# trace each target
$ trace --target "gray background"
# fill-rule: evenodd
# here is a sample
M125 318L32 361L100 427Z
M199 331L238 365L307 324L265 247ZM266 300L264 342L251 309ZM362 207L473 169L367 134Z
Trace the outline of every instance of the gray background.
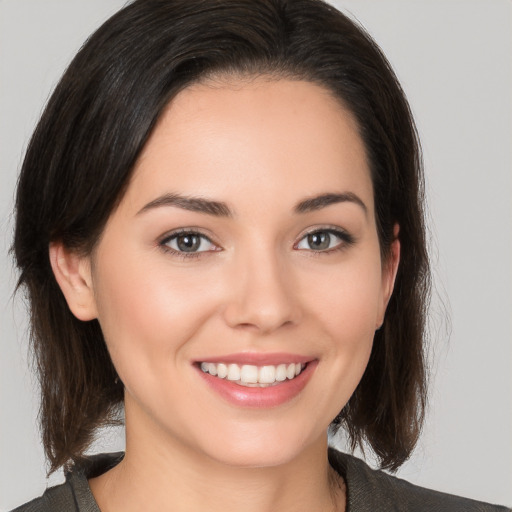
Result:
M436 285L431 324L432 339L431 358L433 372L430 407L422 440L410 461L400 470L399 475L421 485L484 500L512 505L512 296L511 292L512 232L511 198L512 82L511 38L512 2L504 0L340 0L334 4L358 18L376 38L398 73L415 113L424 148L432 232L432 250ZM17 172L29 136L49 94L63 70L83 41L104 19L123 5L123 0L0 0L0 324L2 344L0 354L0 508L3 512L41 493L46 485L45 466L36 426L37 392L26 354L26 317L21 299L11 299L16 277L8 254L12 229L12 200ZM110 432L96 450L122 448L122 432ZM63 479L57 473L50 480L51 484Z

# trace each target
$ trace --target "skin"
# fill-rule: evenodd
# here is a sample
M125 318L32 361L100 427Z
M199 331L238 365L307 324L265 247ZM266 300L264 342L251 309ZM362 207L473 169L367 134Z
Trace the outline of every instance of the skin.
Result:
M393 285L399 258L399 240L393 243L390 260L382 263L375 222L372 185L364 148L353 117L326 90L309 82L258 78L250 80L225 79L186 88L168 106L141 155L126 194L110 218L94 253L87 258L73 253L57 242L49 248L53 269L73 313L82 320L98 318L117 372L125 385L126 457L116 468L89 482L102 511L116 510L201 510L207 502L209 511L333 510L333 496L344 510L344 487L327 462L327 427L352 395L367 365L375 329L381 325ZM264 353L283 352L305 355L317 362L305 389L285 404L264 409L235 406L206 385L193 362L239 352ZM233 215L220 217L171 205L143 208L167 192L225 202ZM194 257L185 257L161 245L166 236L179 228L193 228L208 237ZM343 201L300 214L294 209L298 202L327 193L351 193L362 201ZM332 249L314 251L307 242L307 232L330 228L350 234L353 244L331 234Z

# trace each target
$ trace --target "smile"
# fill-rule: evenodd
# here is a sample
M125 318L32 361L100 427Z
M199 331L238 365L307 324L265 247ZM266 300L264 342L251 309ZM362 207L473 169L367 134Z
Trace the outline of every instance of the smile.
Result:
M224 363L202 362L199 366L203 372L220 379L225 379L242 386L251 387L266 387L273 386L287 380L292 380L299 376L306 366L304 363L295 363L259 366L246 364L240 365L233 363Z
M303 355L284 353L237 353L219 356L214 359L201 358L196 360L194 365L198 375L211 391L232 405L238 407L261 408L270 408L279 406L291 401L300 395L314 373L319 361L314 357Z

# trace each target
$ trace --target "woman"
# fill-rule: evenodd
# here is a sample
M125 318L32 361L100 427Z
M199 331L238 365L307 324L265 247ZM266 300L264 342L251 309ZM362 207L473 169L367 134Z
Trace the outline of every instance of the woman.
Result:
M333 451L327 454L327 426L345 426L355 446L366 439L385 468L395 469L408 457L419 435L425 401L423 327L429 280L421 206L422 178L414 125L400 87L380 51L364 33L336 11L316 2L175 2L146 0L132 3L103 26L81 50L56 89L29 146L19 182L14 250L31 301L33 338L41 375L43 440L52 468L74 465L67 482L26 507L36 511L54 501L54 509L148 510L196 510L208 500L209 509L251 506L255 509L356 510L394 509L498 510L492 507L408 486L383 474L370 472L361 462ZM122 403L125 409L127 442L126 455L89 460L84 454L97 427L111 421Z

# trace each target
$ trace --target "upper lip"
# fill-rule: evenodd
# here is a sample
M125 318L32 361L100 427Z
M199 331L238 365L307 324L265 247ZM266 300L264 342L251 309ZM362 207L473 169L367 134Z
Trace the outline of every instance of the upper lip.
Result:
M208 357L196 360L197 363L203 362L212 363L223 363L243 365L252 365L259 366L298 363L305 364L314 360L314 357L288 353L253 353L239 353Z

